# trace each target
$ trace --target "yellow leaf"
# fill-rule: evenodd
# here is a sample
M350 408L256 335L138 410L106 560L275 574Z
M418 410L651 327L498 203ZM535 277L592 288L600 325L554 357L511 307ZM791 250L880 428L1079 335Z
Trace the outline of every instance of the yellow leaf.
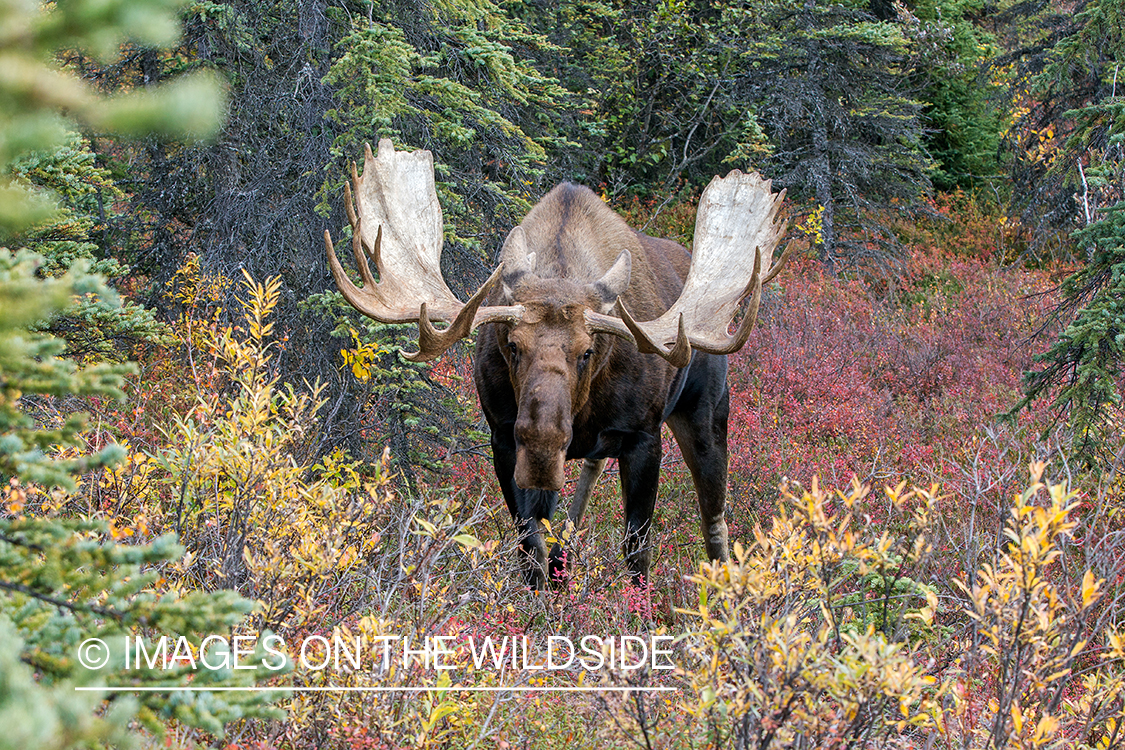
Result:
M927 625L933 625L934 610L931 606L926 606L919 610L918 614L922 620Z
M1039 721L1034 734L1034 740L1036 744L1042 744L1042 741L1055 734L1058 728L1059 722L1054 716L1046 715Z
M454 536L452 540L461 546L470 549L480 548L482 545L480 541L473 535L465 533Z
M1083 608L1087 608L1100 598L1101 592L1098 590L1102 582L1100 579L1095 579L1092 571L1088 569L1084 576L1082 584L1082 598Z

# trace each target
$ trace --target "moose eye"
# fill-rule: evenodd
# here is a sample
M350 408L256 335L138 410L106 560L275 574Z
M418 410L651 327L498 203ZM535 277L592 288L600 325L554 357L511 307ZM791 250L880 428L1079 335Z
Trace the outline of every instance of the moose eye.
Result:
M507 345L509 352L513 355L518 355L518 347L515 342L509 341Z
M581 361L585 363L589 361L595 351L592 348L585 351L581 357Z

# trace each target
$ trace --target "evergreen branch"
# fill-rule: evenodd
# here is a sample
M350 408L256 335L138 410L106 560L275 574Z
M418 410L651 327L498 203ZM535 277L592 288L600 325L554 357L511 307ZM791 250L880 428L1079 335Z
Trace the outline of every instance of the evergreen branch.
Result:
M76 613L90 613L112 618L118 621L122 621L126 618L123 612L95 605L85 605L79 604L38 592L31 588L22 584L12 583L0 580L0 588L27 595L44 602Z
M34 551L43 553L47 552L47 548L41 545L8 536L7 534L0 533L0 542L8 543L14 546L20 547Z

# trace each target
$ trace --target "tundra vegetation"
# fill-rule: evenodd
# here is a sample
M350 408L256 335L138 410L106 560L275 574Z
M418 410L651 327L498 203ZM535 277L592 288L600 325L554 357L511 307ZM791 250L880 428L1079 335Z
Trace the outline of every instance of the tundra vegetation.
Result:
M0 748L140 747L307 748L1115 748L1125 740L1125 481L1121 399L1125 266L1121 3L1115 1L719 2L394 2L103 0L0 0L0 624ZM320 237L349 234L340 199L348 161L382 138L433 153L444 224L443 276L461 300L484 282L508 231L559 180L591 186L638 229L691 246L697 200L712 175L756 170L788 190L790 260L766 289L747 345L730 359L729 562L704 564L692 478L666 432L648 581L637 587L619 555L622 512L611 460L578 529L546 523L543 534L573 551L562 587L531 593L519 573L511 521L492 473L489 437L471 387L471 348L458 344L433 366L401 359L416 331L357 316L333 289ZM534 668L549 637L669 637L672 667L529 669L518 659L479 669L472 645L526 636ZM323 651L266 661L268 635L290 644L359 643L368 659L317 670ZM376 659L388 638L449 643L443 665ZM203 645L208 637L256 643L239 671ZM104 687L280 686L271 692L75 690ZM114 658L95 671L80 665L78 645L100 637ZM125 663L124 645L157 655L165 636L172 662ZM425 691L332 693L291 688L431 688ZM622 688L589 694L526 688Z

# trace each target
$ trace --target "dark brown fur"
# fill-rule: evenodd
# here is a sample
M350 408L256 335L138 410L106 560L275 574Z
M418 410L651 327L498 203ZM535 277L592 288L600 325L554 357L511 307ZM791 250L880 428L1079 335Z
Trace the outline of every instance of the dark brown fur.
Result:
M678 298L690 259L681 245L635 232L589 189L562 183L536 205L506 243L503 255L506 281L487 304L520 304L526 309L518 325L485 325L479 334L473 375L491 431L495 468L506 502L520 530L521 544L528 557L527 573L530 584L541 587L548 568L547 549L540 533L543 520L552 518L563 483L563 464L566 459L585 459L584 470L568 516L578 526L591 489L607 458L618 458L626 521L624 552L631 574L639 580L647 576L650 562L648 535L656 498L661 454L660 425L667 421L691 470L699 501L706 552L711 559L727 558L726 524L723 518L726 497L728 388L726 382L726 357L695 352L689 365L679 370L656 355L641 354L629 342L607 334L590 334L583 315L585 309L609 313L618 293L639 321L657 317ZM626 249L632 263L626 288L616 290L607 275ZM560 569L558 549L550 557L552 573ZM534 253L534 263L528 264L526 254Z

